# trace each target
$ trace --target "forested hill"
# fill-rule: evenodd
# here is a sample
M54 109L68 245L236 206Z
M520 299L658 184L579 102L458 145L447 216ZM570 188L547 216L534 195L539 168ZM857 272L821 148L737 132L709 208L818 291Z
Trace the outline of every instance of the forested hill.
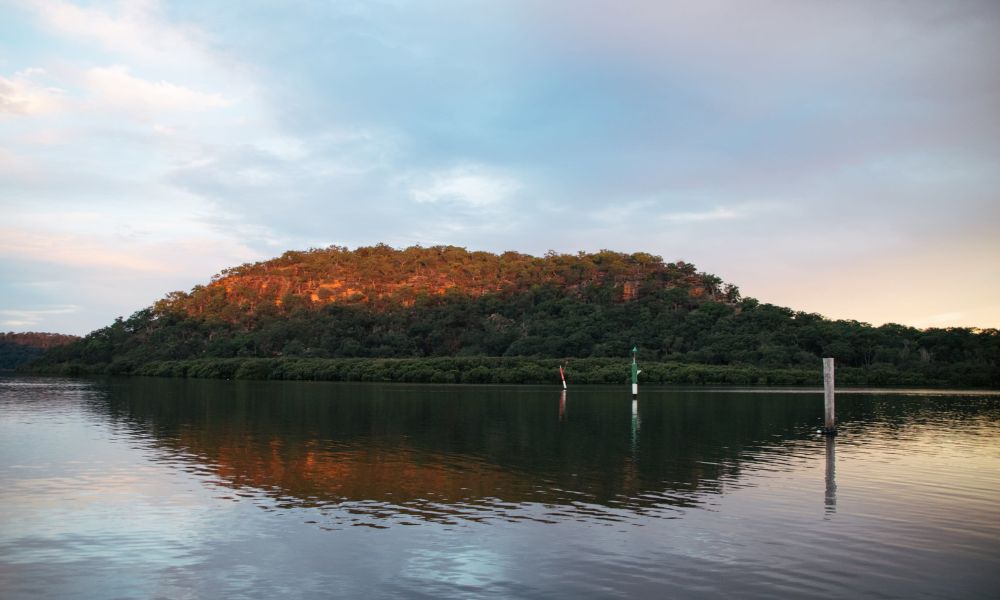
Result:
M10 332L4 333L0 331L0 370L10 370L27 363L40 355L46 350L54 347L68 344L81 338L75 336L55 333L33 332L18 333Z
M537 257L511 252L498 255L449 246L398 250L380 245L349 250L341 247L286 253L278 259L231 268L188 292L174 292L151 307L94 332L75 344L51 350L34 365L37 370L53 372L160 373L217 376L253 373L254 377L351 378L451 381L466 381L464 370L430 357L529 357L537 359L590 359L591 381L616 381L615 361L626 358L634 345L644 360L665 365L705 365L722 374L726 369L751 369L734 382L773 382L752 369L803 369L814 374L822 356L834 356L857 383L1000 387L1000 335L997 331L956 328L919 330L894 324L876 327L853 321L837 321L740 297L738 288L685 262L668 263L648 253L625 254L608 251ZM322 371L318 365L363 358L410 359L404 371L366 370L356 365ZM479 366L494 370L477 381L535 381L540 374L518 376L495 360ZM674 367L643 370L654 381L686 381ZM256 360L254 369L239 370Z
M679 289L684 292L673 296L695 304L706 301L733 302L739 300L738 289L683 262L665 264L660 257L642 253L628 254L606 251L590 254L563 255L552 253L540 258L514 252L498 255L451 246L397 250L385 245L350 250L340 247L286 253L277 259L226 269L208 285L195 287L190 293L175 292L156 305L159 311L180 311L192 316L241 321L260 315L271 315L303 308L317 309L330 304L362 305L378 310L398 306L409 307L449 293L472 298L497 295L505 299L547 285L570 297L587 301L626 301L656 290Z

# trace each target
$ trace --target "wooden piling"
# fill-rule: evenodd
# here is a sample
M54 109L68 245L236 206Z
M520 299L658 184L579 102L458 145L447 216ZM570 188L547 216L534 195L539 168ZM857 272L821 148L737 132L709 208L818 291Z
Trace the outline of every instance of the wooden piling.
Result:
M824 399L825 417L825 423L823 431L824 435L836 435L835 406L835 369L834 358L823 358Z

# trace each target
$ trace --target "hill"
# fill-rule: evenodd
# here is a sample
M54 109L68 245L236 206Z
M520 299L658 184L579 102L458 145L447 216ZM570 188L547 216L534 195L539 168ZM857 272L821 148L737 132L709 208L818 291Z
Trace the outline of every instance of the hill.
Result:
M1000 336L997 331L959 328L919 330L899 325L872 326L854 321L837 321L741 297L738 288L685 262L667 263L657 256L606 251L570 255L550 253L541 258L509 251L500 255L449 246L398 250L382 245L352 250L338 247L286 253L275 259L227 269L202 286L176 293L69 346L52 350L36 363L36 369L57 372L152 373L182 375L468 381L466 370L481 368L475 380L509 381L512 368L526 373L514 381L536 381L541 374L522 359L572 359L596 381L617 380L617 364L636 344L644 361L661 364L645 374L665 382L678 381L679 366L699 365L700 381L775 382L759 370L815 373L821 356L835 356L845 376L865 384L1000 386ZM356 365L361 358L396 359L377 368ZM748 374L736 380L721 375L736 369ZM780 377L780 382L795 383L801 376ZM505 357L507 363L483 357ZM449 356L465 362L442 361Z
M20 333L9 332L5 333L0 332L0 370L12 370L35 359L48 349L68 344L81 338L77 336L53 333L32 332Z
M381 310L396 305L410 308L420 301L452 293L474 298L495 295L508 298L540 286L551 286L574 298L589 300L634 300L641 290L683 289L689 298L700 300L738 301L738 290L733 286L723 286L719 277L697 272L694 266L683 262L665 264L660 257L642 253L628 255L604 250L594 254L559 255L552 252L541 258L513 252L498 255L450 246L397 250L385 245L350 250L340 247L286 253L279 258L225 270L208 285L195 287L190 294L175 292L157 306L162 310L180 310L191 316L219 317L234 322L259 313L268 314L305 307L317 308L331 304L365 305Z

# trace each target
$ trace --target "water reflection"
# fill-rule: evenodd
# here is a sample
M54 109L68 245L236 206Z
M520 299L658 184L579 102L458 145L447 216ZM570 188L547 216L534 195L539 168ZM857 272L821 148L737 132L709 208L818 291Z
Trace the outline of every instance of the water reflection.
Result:
M0 377L0 583L4 597L248 597L319 596L335 590L348 597L645 597L686 596L837 597L992 597L1000 570L996 541L1000 536L999 479L1000 399L848 396L839 405L840 436L822 441L814 432L822 422L822 395L777 391L745 393L644 389L641 407L619 388L575 388L571 420L566 398L551 388L488 388L141 380L4 384ZM821 473L827 478L822 504L818 499Z
M816 412L812 404L779 397L750 402L725 394L650 393L644 396L641 419L638 404L616 388L574 390L573 419L568 419L566 392L561 392L558 408L543 400L552 393L544 388L390 386L192 381L133 381L111 384L97 408L132 435L150 440L162 458L229 490L219 495L230 500L267 500L265 508L314 507L329 510L332 520L373 526L427 520L446 522L490 519L547 521L570 514L587 520L624 521L649 513L669 517L679 510L703 505L726 486L739 486L742 465L755 462L760 449L802 438Z
M836 472L836 437L828 435L825 438L825 511L828 516L836 513L837 495Z
M320 509L324 526L361 525L376 527L432 521L450 524L497 519L552 522L567 518L603 522L626 522L645 516L672 518L687 509L713 505L718 494L747 485L743 472L763 464L770 470L792 470L820 453L812 433L822 418L822 399L814 394L745 395L707 392L649 391L641 407L615 387L574 390L573 419L568 419L566 391L554 407L550 388L429 386L163 380L112 382L93 407L136 439L149 440L161 460L201 476L220 489L219 498L259 503L264 510ZM878 412L878 423L902 421L882 413L900 410L889 403L845 401L840 411L845 428L865 427L866 412ZM826 448L826 514L836 511L835 447L829 439Z
M631 405L631 447L633 455L636 452L638 444L638 439L640 424L640 419L638 409L638 400L633 398Z

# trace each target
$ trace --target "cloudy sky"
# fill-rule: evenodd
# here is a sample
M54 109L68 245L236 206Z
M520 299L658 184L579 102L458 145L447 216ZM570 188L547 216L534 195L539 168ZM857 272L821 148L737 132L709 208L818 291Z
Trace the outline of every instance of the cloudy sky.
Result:
M451 244L491 251L645 251L691 262L765 301L839 318L929 326L1000 327L1000 3L993 1L698 1L479 0L96 2L0 0L0 330L86 333L174 291L202 283L223 268L313 246Z

